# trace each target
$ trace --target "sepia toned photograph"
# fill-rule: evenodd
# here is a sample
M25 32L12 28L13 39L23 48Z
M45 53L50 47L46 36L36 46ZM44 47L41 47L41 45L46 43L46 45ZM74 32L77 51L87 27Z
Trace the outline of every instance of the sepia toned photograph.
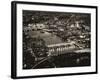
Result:
M97 72L97 6L79 5L59 4L47 3L27 2L13 1L11 10L12 12L12 40L12 44L11 63L11 76L13 79L26 78L45 77L60 76L75 75L92 74L96 74Z
M55 12L37 11L33 11L23 10L23 69L34 69L47 68L51 68L70 67L74 67L85 66L89 66L91 65L90 61L91 63L91 14L79 13L75 13L59 12Z

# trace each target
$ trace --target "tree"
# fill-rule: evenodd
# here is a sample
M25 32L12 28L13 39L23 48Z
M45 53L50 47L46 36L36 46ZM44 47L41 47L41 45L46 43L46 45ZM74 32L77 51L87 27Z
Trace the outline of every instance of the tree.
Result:
M31 47L32 45L32 49L36 56L38 57L42 57L47 56L48 49L46 45L45 46L45 41L42 39L38 37L39 38L37 38L33 41Z

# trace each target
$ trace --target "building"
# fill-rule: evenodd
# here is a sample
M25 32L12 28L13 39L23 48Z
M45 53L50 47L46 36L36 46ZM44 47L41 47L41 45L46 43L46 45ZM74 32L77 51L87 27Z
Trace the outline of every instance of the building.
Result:
M37 24L33 24L32 26L32 30L40 30L45 28L46 26L44 24L38 23Z
M48 46L49 51L48 49L49 53L48 55L51 56L65 54L71 52L75 51L73 50L78 50L82 48L77 44L75 42L72 42L68 43L62 43L49 45Z
M26 32L36 30L40 30L45 28L46 26L44 24L39 23L35 24L28 24L28 26L23 28L25 29L22 31Z

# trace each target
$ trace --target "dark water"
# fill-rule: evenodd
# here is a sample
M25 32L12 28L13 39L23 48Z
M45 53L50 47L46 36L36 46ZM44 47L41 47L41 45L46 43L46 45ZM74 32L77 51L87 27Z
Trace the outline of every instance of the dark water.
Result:
M71 54L65 54L57 56L49 57L47 60L35 67L35 69L46 68L53 68L57 67L55 68L66 67L73 67L86 66L90 66L91 65L90 61L91 63L90 53L81 53L83 54L77 53L79 54L73 53L69 53Z

